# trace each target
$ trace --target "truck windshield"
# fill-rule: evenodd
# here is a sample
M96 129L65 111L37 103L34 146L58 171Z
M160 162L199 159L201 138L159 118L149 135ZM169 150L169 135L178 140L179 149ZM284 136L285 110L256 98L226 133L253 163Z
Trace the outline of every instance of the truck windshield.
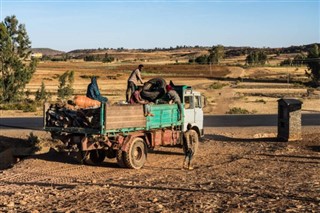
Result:
M193 109L194 108L193 97L194 96L186 96L184 97L185 109Z

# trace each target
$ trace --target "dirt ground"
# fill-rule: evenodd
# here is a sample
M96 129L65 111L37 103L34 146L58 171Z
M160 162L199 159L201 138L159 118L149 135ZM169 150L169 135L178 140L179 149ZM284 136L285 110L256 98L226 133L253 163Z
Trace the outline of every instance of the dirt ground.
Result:
M36 155L23 159L11 168L0 172L0 212L134 212L307 212L320 212L320 127L303 127L303 140L295 142L276 142L276 128L272 127L242 128L205 128L206 134L200 144L198 153L194 162L195 169L191 171L181 169L184 156L180 147L160 147L149 153L147 162L141 170L135 170L119 168L113 159L107 160L100 166L93 166L81 165L72 157L55 151L54 149L47 151L50 144L49 135L44 132L34 132L47 147ZM13 141L26 138L28 130L20 131L9 130L1 133L1 137Z
M180 147L161 147L149 152L147 162L141 170L134 170L119 168L114 159L108 159L100 166L81 165L73 157L55 150L48 133L37 131L33 133L40 138L42 149L30 157L22 158L11 168L0 172L0 212L146 212L320 212L320 127L303 127L303 140L289 143L276 142L277 127L235 128L205 128L206 134L201 143L194 164L195 169L191 171L181 169L184 156ZM201 92L206 99L205 114L224 114L233 107L240 107L256 114L277 113L277 100L282 97L293 97L303 101L302 113L320 112L320 92L309 96L307 89L291 83L265 82L243 82L242 78L253 78L274 79L285 78L289 73L293 73L295 78L301 77L305 69L269 67L244 69L240 67L229 67L210 72L207 66L166 65L147 67L150 72L142 73L145 81L158 75L164 77L167 81L173 80L175 84L186 84ZM99 75L98 83L102 94L108 97L111 103L124 100L127 77L133 65L118 66L95 63L41 63L32 80L26 87L33 93L39 88L43 80L50 92L58 90L57 76L68 70L76 70L74 88L77 94L84 94L89 81L88 75ZM19 143L25 141L31 133L27 130L0 130L0 142ZM23 116L42 116L41 105L38 111L26 113L12 110L0 111L0 117ZM209 88L216 82L224 85L219 89ZM186 75L195 71L199 71L199 75L195 77ZM226 78L220 81L211 78L216 76Z

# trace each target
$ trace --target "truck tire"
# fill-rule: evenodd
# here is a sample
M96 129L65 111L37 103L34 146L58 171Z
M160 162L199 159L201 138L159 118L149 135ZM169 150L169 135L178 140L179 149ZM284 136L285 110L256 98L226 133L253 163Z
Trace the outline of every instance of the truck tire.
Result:
M109 148L109 149L106 150L106 157L110 159L116 158L117 154L115 150Z
M125 152L123 156L125 165L129 168L135 169L139 169L143 167L146 161L147 157L147 148L146 144L143 139L139 138L136 138L130 142L128 152Z
M124 160L123 152L124 153L122 150L118 150L116 153L117 164L122 168L125 168L126 166Z
M154 78L152 79L151 79L147 82L145 84L141 93L141 96L142 98L152 102L153 102L157 101L155 100L161 98L166 92L166 81L162 78Z
M97 150L91 150L87 152L85 157L84 160L85 164L92 165L97 165L101 164L104 160L106 156L106 155L105 151L100 149L95 149Z
M160 92L158 91L152 91L154 92L148 91L143 91L142 90L141 95L142 98L151 102L153 102L160 96Z

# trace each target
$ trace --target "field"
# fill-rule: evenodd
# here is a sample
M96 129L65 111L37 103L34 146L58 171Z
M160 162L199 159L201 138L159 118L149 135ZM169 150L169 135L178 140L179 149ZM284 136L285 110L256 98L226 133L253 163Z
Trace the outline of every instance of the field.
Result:
M0 171L0 212L168 212L320 212L320 152L319 148L320 126L302 126L302 140L288 143L276 142L277 127L233 128L205 128L205 137L200 141L199 151L195 159L194 170L189 171L181 169L184 156L181 147L160 147L148 153L148 161L142 169L134 170L119 168L114 160L106 159L101 166L80 165L71 154L58 152L58 143L51 140L50 134L42 131L32 131L33 139L38 139L37 151L29 156L15 158L11 168ZM121 61L108 64L99 62L70 61L66 62L40 62L35 74L26 89L31 92L31 99L43 81L47 90L53 94L51 101L55 101L58 87L58 76L71 69L75 72L74 94L85 95L91 76L97 76L101 93L109 99L111 105L125 99L126 82L129 74L140 63L144 64L142 75L144 81L157 77L161 77L178 85L182 84L189 85L203 94L205 101L204 114L225 114L236 108L251 114L277 114L279 98L295 98L303 101L302 113L320 113L320 93L299 83L307 80L304 74L306 67L276 67L281 57L271 60L268 66L245 68L243 56L224 60L220 66L199 65L189 65L185 56L177 59L165 54L136 55L119 53L118 57ZM17 150L29 143L31 130L2 130L0 132L0 152L3 147L13 147ZM11 110L0 110L0 117L25 116L42 116L42 106L40 104L36 112L26 112Z
M232 62L229 58L221 66L197 65L193 65L172 62L169 64L163 64L161 60L157 62L145 62L142 74L144 81L148 80L155 77L163 77L168 83L171 79L175 84L182 84L189 85L203 94L206 100L206 105L204 109L206 114L225 114L231 109L237 107L243 108L253 114L262 114L277 113L277 100L280 98L296 98L304 102L302 108L303 112L320 112L318 106L320 105L319 92L307 88L299 83L307 80L304 74L306 67L281 67L271 66L245 68L238 66L226 66ZM53 94L51 101L55 101L58 88L58 77L66 71L72 70L75 72L74 95L85 95L91 76L98 76L98 82L101 93L108 98L111 104L125 100L126 81L130 73L139 63L132 63L116 62L111 64L99 62L85 62L76 60L65 62L40 62L36 72L31 81L25 89L31 92L31 99L33 95L40 87L43 80L46 90ZM31 113L23 113L15 111L0 111L1 116L24 115L34 115L41 116L41 106L37 112ZM232 63L239 63L240 59L235 58Z

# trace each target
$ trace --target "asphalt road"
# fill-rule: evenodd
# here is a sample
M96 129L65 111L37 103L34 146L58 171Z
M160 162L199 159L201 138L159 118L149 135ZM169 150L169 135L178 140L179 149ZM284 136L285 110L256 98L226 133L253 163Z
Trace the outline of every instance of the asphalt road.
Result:
M277 126L277 114L262 114L260 115L208 115L204 116L204 127L244 127L267 126ZM6 129L22 129L41 130L43 125L43 117L16 117L14 118L0 118L0 131L4 131ZM302 114L302 126L320 126L320 112L315 114Z

